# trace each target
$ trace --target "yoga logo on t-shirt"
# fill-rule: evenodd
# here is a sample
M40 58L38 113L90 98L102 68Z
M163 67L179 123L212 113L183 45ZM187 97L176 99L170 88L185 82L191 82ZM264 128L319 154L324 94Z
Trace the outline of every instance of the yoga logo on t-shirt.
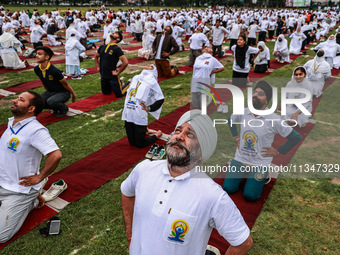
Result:
M185 221L181 219L177 220L175 220L172 224L171 231L172 229L171 233L168 238L169 240L177 242L182 243L184 242L184 238L187 233L189 230L189 224Z
M255 149L254 149L257 139L257 138L256 134L251 131L247 131L244 135L244 146L243 148L247 150L255 151Z
M17 149L16 149L19 144L20 144L20 140L17 138L15 137L11 139L10 138L9 145L8 149L15 151L17 151Z

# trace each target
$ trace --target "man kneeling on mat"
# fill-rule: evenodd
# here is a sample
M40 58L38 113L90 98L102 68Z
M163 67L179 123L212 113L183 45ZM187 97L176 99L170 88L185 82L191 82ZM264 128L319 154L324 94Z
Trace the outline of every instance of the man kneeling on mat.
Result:
M283 125L279 116L274 113L267 115L255 115L246 107L244 115L237 115L233 114L228 118L228 122L231 132L234 137L237 147L235 157L232 161L227 171L223 186L223 189L230 194L238 191L241 181L245 178L247 178L243 194L244 198L248 201L254 201L260 198L264 186L268 175L268 167L271 163L274 156L287 153L302 139L300 134L291 127L287 125ZM260 81L255 87L252 100L253 106L256 110L268 110L267 107L272 97L272 88L266 81ZM277 149L271 146L277 133L283 137L287 137L287 142ZM241 123L240 135L238 134L237 125L232 123ZM255 120L264 124L262 125L256 124L256 126L250 123Z
M40 193L41 186L40 182L54 171L58 165L62 155L57 145L50 135L47 129L36 120L36 116L43 111L44 104L43 100L39 94L30 90L19 95L13 102L11 110L14 117L9 118L8 126L6 130L0 138L0 243L4 243L11 239L20 229L30 211L35 207L43 207L45 200ZM40 172L39 171L42 155L46 156L46 161L44 166Z
M158 74L156 67L153 65L146 65L141 73L133 77L126 95L124 108L122 118L125 122L125 127L128 139L131 146L135 146L139 148L144 148L153 143L163 134L159 129L156 134L146 137L148 131L147 127L148 123L148 112L157 119L159 119L164 101L164 96L157 80Z

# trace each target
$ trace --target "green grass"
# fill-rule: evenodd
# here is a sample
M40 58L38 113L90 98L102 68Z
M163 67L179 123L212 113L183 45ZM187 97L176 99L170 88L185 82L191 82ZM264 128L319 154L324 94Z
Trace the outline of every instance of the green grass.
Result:
M250 254L340 254L338 242L339 223L340 191L339 186L331 183L329 179L283 179L278 179L252 231L254 242ZM131 169L127 173L106 183L87 196L67 206L58 216L62 222L62 235L45 238L39 234L39 230L44 224L34 229L1 250L0 254L70 254L76 250L78 254L112 254L123 255L128 253L120 200L120 184L128 175ZM61 149L64 156L56 171L60 170L126 135L119 112L113 118L105 115L123 109L123 99L97 108L88 113L48 125L49 131ZM340 149L339 141L340 103L338 95L340 81L338 80L325 91L316 113L312 119L319 121L291 160L291 164L339 163L338 156ZM189 102L191 73L182 76L160 82L166 100L163 107L162 116ZM217 152L212 161L224 164L235 155L235 144L228 128L220 125L218 129L219 138ZM90 95L100 93L100 74L84 76L80 81L69 81L80 99L86 98ZM285 86L296 66L304 64L308 58L300 56L293 63L275 71L265 78L279 88ZM13 72L5 75L13 84L38 78L31 72ZM222 60L227 69L216 76L224 80L231 78L232 56ZM11 115L9 106L0 108L0 124L4 124ZM86 60L80 65L88 67L94 66L92 60ZM189 56L187 51L172 56L176 58ZM274 43L270 42L268 46L272 52ZM213 117L221 117L221 113L214 113ZM232 110L232 101L228 101L229 109ZM128 78L133 77L132 73L123 75ZM1 103L14 97L0 99ZM38 88L34 90L41 93L44 88ZM179 65L184 65L188 61L183 61ZM155 120L150 116L149 122ZM112 155L120 152L115 150ZM64 68L62 63L58 68Z

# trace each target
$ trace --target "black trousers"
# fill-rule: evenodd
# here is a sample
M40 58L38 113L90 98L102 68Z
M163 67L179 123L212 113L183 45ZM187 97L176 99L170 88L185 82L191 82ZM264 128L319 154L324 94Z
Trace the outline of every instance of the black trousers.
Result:
M39 43L33 43L33 45L34 49L35 49L40 46L43 46L43 43L41 42L37 42Z
M136 40L138 41L142 41L142 39L143 33L135 33Z
M282 34L282 28L279 29L278 27L276 31L276 36L280 36L278 35Z
M274 34L275 30L269 30L268 35L269 38L272 39L273 39Z
M263 64L259 65L255 65L255 67L254 72L257 73L265 73L267 71L268 67L268 65L266 64Z
M130 83L122 84L120 79L119 76L114 76L112 77L114 78L110 79L101 78L101 85L102 93L106 95L110 95L113 92L115 94L116 98L119 98L125 96Z
M252 46L256 45L256 38L249 38L248 36L248 42L246 43L250 46Z
M232 46L237 44L237 40L239 39L230 39L230 50Z
M135 123L125 121L125 127L128 139L129 142L131 146L135 146L138 148L144 148L153 143L156 142L157 138L155 135L153 135L147 138L146 135L147 130L147 126L143 126L134 124Z
M259 33L258 41L265 41L266 37L266 33L268 32L262 31L260 32Z
M238 87L243 88L241 87L246 87L247 83L247 81L248 73L245 73L237 72L233 70L232 84Z
M218 55L218 56L220 59L223 55L222 54L222 45L217 46L213 45L212 44L213 54L214 57L217 53Z

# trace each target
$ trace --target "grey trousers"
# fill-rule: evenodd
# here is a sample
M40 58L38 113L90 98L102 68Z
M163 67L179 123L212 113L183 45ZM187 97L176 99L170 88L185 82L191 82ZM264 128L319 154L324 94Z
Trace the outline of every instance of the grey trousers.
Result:
M30 211L34 208L36 199L40 191L33 189L31 189L30 193L26 194L14 192L5 189L0 186L0 239L0 243L4 243L11 239L19 230L21 227Z
M189 60L189 66L193 67L192 66L194 65L195 61L196 58L202 54L202 51L200 50L196 50L190 49Z

